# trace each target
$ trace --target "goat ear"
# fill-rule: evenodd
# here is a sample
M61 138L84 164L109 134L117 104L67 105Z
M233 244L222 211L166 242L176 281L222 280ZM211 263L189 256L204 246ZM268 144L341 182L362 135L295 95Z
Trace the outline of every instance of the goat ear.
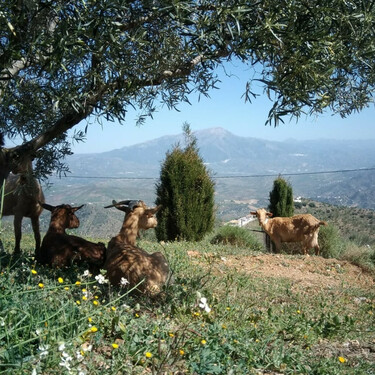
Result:
M45 209L51 212L57 207L44 203L39 201L39 204Z
M256 215L257 213L254 211L250 211L251 216L252 215Z
M270 217L274 216L273 215L273 213L267 212L266 215Z
M147 214L151 214L153 215L157 212L162 208L162 205L160 205L156 206L157 207L147 209L146 212Z
M80 209L85 205L83 203L83 205L77 207L73 207L72 209L74 213L75 212Z

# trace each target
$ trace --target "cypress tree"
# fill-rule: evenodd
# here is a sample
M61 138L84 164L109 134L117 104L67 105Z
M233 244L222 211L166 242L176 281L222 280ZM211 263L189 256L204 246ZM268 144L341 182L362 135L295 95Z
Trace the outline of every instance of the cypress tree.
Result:
M157 213L158 225L155 231L158 240L172 241L176 240L199 241L204 237L204 235L213 229L214 221L214 184L204 163L199 154L196 137L192 135L190 128L188 124L184 124L184 131L186 147L182 148L179 143L171 151L166 153L166 158L162 166L160 176L160 180L156 185L156 204L164 207Z
M274 182L273 186L273 190L270 192L269 197L270 204L269 205L269 211L272 212L274 217L288 217L293 216L294 212L294 208L293 193L292 187L286 180L279 176Z
M274 179L273 190L269 194L269 199L270 203L268 207L269 211L273 213L273 217L288 217L293 216L294 212L293 190L290 184L280 176L275 180ZM265 233L265 242L267 250L271 251L271 241L269 236Z

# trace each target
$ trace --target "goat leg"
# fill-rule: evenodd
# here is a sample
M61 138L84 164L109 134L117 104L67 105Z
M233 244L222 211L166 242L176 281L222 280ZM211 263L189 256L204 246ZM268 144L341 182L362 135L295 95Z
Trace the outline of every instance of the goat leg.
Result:
M16 214L14 216L14 224L15 242L14 254L19 254L20 252L20 245L22 234L21 228L22 224L22 221L23 217Z

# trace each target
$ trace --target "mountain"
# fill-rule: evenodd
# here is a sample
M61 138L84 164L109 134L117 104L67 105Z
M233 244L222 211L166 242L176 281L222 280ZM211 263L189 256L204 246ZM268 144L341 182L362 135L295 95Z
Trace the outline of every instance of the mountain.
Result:
M272 173L279 174L324 171L336 169L354 169L375 166L375 153L374 140L349 141L329 140L296 141L290 140L281 142L236 136L221 128L213 128L196 132L200 152L205 162L213 172L227 175L257 173L267 174ZM102 153L90 154L76 154L69 157L67 161L73 175L88 176L136 177L158 177L161 163L164 159L167 151L172 149L178 143L183 144L183 135L166 136L147 142Z
M375 190L375 170L356 171L359 169L375 167L375 153L374 140L317 140L303 141L289 140L280 142L237 136L221 128L212 128L196 132L200 153L216 181L216 198L218 205L218 215L227 216L238 210L248 211L249 205L258 206L268 206L268 194L277 175L281 174L291 182L294 194L335 204L375 209L375 202L373 198ZM179 143L183 145L184 139L182 135L166 136L154 140L101 153L91 154L75 154L66 159L72 174L63 179L51 178L52 188L46 191L46 197L54 203L75 201L85 203L106 204L115 199L141 198L150 204L155 200L155 184L159 176L161 164L165 158L167 152ZM356 170L352 172L328 173L341 170Z

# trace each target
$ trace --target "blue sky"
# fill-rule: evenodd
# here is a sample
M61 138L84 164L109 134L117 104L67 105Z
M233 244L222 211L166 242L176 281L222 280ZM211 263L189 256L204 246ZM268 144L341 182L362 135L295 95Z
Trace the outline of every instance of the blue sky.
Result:
M166 135L177 134L181 133L183 123L188 121L193 131L215 127L222 127L236 135L240 136L282 141L291 138L299 140L320 139L375 139L375 110L374 106L343 119L338 115L324 114L317 117L301 117L298 122L285 119L285 123L276 128L264 124L272 104L264 94L260 96L251 103L245 103L242 97L245 90L246 78L254 73L242 65L226 65L227 72L232 73L231 78L219 71L219 76L222 82L218 84L219 89L210 91L210 98L202 97L199 102L197 96L190 97L191 105L183 103L179 107L179 112L165 108L160 108L153 118L147 119L144 125L138 128L135 124L136 112L129 112L127 121L122 126L117 123L103 122L103 126L94 122L88 128L86 143L74 143L72 149L73 153L85 153L102 152L139 143ZM258 93L262 94L262 88L259 88ZM82 130L86 123L81 126Z

